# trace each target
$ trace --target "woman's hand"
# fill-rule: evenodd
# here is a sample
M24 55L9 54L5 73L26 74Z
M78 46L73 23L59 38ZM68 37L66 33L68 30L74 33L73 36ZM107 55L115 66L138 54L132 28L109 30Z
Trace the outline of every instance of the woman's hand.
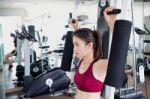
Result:
M71 21L71 25L75 31L76 30L80 27L79 26L78 21L76 19L72 19Z
M116 18L116 14L108 15L107 12L109 12L113 10L113 8L111 7L107 7L104 11L103 13L106 21L109 27L111 32L113 32L115 22Z

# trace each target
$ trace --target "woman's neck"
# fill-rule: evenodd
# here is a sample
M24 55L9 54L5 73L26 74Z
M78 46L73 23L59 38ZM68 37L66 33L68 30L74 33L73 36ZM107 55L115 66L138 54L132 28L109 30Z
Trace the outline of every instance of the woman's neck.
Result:
M93 54L90 54L84 57L83 58L82 63L84 64L88 64L94 61L94 59Z

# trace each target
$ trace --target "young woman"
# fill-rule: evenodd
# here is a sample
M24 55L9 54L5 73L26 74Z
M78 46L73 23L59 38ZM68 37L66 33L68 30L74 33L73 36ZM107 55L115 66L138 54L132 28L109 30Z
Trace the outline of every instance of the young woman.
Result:
M98 31L93 31L87 28L77 29L78 26L76 21L76 24L72 25L76 31L73 33L73 37L74 51L75 55L80 59L80 63L79 64L75 75L74 78L75 83L77 87L77 93L75 97L75 99L100 99L100 95L104 84L103 84L106 74L108 62L108 59L103 59L102 46L102 41L100 33L96 32ZM108 25L111 30L112 32L115 20L115 15L107 15L107 12L112 10L114 8L109 7L107 8L106 8L104 12L104 16Z

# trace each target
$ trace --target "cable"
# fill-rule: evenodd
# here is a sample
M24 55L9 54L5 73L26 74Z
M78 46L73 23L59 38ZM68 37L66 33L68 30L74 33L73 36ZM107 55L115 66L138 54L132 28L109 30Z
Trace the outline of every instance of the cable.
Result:
M145 85L146 95L147 99L148 99L147 86L146 88L147 84L146 86L146 80L144 84ZM142 4L143 10L143 23L145 21L144 18L144 0L143 0L143 4L142 2L143 6ZM143 42L143 52L144 50L144 40ZM143 55L143 60L144 58L144 53Z
M143 1L142 5L143 11L143 24L144 22L144 0ZM144 50L144 34L143 36L143 52ZM144 53L142 58L144 59Z
M146 88L147 84L146 86L146 80L144 84L145 85L146 95L147 99L148 99L147 86ZM144 0L143 1L143 6L142 4L143 10L143 20L144 20ZM143 44L143 51L144 49L144 42ZM144 54L143 57L144 59ZM144 22L144 21L143 21L143 22Z
M136 88L137 86L137 84L136 80L137 82L136 78L137 76L136 69L135 65L136 66L135 60L136 62L136 57L135 44L135 33L133 28L132 30L133 34L132 32L133 36L133 41L132 39L133 43L133 66L134 66L133 70L134 74L133 72L134 81L134 85L135 91L138 89ZM133 6L134 0L132 0L131 3L131 7L132 21L133 25L132 25L134 29L134 25L133 14Z

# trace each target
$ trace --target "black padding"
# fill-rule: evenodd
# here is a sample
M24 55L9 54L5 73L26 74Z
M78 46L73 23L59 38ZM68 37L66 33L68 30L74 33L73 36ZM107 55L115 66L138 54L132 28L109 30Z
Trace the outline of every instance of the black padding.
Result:
M33 97L43 95L48 93L52 93L52 94L59 91L64 90L68 88L70 83L70 79L66 76L65 72L59 69L55 69L48 71L44 74L43 74L39 77L33 81L27 83L30 85L25 84L23 85L27 85L23 87L30 86L30 88L28 87L30 89L26 89L25 97L30 98L28 97ZM46 85L46 81L47 79L51 79L53 82L51 87L51 91L48 85Z
M35 38L35 26L34 25L30 25L29 24L28 29L29 34L31 34L31 36Z
M118 88L121 88L123 85L125 69L126 61L127 57L127 53L129 44L129 40L131 32L131 28L132 24L130 21L124 20L117 20L115 23L113 34L112 43L111 47L109 60L107 73L105 81L105 84Z
M69 18L72 19L72 13L69 13Z
M18 82L24 81L23 80L24 72L24 66L20 65L17 65L16 70L16 77L18 78Z
M32 85L31 85L34 80L33 76L31 75L27 76L24 76L23 79L23 86L26 86L24 87L23 87L23 91L26 93L30 88Z
M30 54L30 63L32 63L36 61L36 54L35 50L32 50L33 54Z
M61 69L65 71L70 71L71 67L72 58L73 54L73 48L72 35L73 31L68 31L66 37L64 48L62 60L61 65Z

